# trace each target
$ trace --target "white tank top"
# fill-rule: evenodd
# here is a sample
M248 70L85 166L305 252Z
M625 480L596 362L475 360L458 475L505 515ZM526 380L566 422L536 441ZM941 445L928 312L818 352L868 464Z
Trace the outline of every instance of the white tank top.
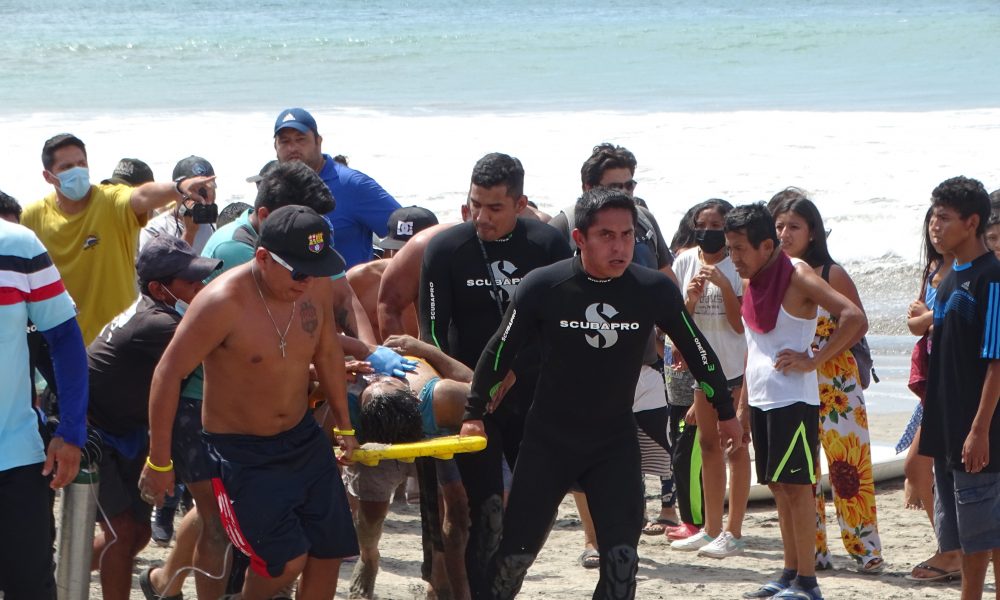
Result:
M792 316L781 306L775 326L770 332L763 334L754 331L744 323L747 346L747 362L745 374L749 405L765 411L785 407L797 402L813 405L820 405L816 371L783 374L774 368L777 355L782 350L806 351L812 356L811 345L815 335L817 321L816 317L805 319Z

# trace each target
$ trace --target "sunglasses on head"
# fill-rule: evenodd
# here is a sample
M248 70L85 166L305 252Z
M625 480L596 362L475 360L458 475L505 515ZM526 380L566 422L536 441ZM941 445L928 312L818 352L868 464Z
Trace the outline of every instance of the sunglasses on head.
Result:
M310 275L296 270L289 264L269 250L268 253L273 260L278 264L282 266L290 272L293 281L300 282L310 277Z
M630 192L634 190L638 182L633 179L625 182L617 182L605 184L604 187L617 190L626 191Z

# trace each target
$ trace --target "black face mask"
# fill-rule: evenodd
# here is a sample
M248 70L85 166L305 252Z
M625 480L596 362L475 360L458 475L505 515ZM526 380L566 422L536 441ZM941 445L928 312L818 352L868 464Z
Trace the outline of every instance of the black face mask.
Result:
M724 230L696 230L695 234L695 238L698 245L704 253L711 254L717 253L724 248L726 243Z

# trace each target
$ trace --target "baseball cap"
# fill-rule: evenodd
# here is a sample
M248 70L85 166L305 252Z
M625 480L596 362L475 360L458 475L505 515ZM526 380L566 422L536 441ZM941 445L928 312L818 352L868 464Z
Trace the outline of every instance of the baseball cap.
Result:
M264 248L292 267L296 271L315 277L327 277L343 273L345 266L345 262L332 246L332 236L330 224L324 217L306 206L291 205L276 209L267 216L262 223L259 238L259 246Z
M279 164L277 160L271 160L264 165L260 170L258 174L246 178L246 181L250 183L258 183L272 170Z
M173 236L162 234L150 239L142 248L136 261L136 270L141 283L176 278L188 281L200 281L205 279L212 273L222 267L223 261L198 256L186 242Z
M183 177L206 176L214 176L215 172L210 162L201 157L192 155L179 161L174 168L172 177L173 181Z
M310 113L301 108L288 108L279 113L274 125L274 135L277 135L280 130L289 127L293 128L303 133L312 132L318 135L318 130L316 122Z
M153 173L148 164L141 160L133 158L122 158L116 166L110 178L101 181L102 184L121 184L135 187L155 180Z
M417 233L422 230L435 225L439 222L435 214L429 210L418 206L410 206L397 209L391 213L387 224L388 234L378 242L379 247L388 250L395 250L400 248Z

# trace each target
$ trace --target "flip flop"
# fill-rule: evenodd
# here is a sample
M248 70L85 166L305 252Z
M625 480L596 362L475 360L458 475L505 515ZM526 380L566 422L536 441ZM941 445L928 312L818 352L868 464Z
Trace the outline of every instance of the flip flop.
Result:
M915 566L914 569L924 569L938 574L930 577L920 577L914 576L912 572L904 577L907 580L917 582L937 582L948 581L961 578L961 570L949 572L941 568L923 562Z
M582 567L588 569L595 569L600 567L600 556L598 551L594 549L585 549L578 559Z
M649 535L663 535L668 527L674 527L679 526L677 522L673 520L661 517L648 521L642 530L642 534Z
M146 600L183 600L183 592L173 596L163 596L157 593L154 588L151 581L151 573L156 567L148 567L139 573L139 582L140 588Z

